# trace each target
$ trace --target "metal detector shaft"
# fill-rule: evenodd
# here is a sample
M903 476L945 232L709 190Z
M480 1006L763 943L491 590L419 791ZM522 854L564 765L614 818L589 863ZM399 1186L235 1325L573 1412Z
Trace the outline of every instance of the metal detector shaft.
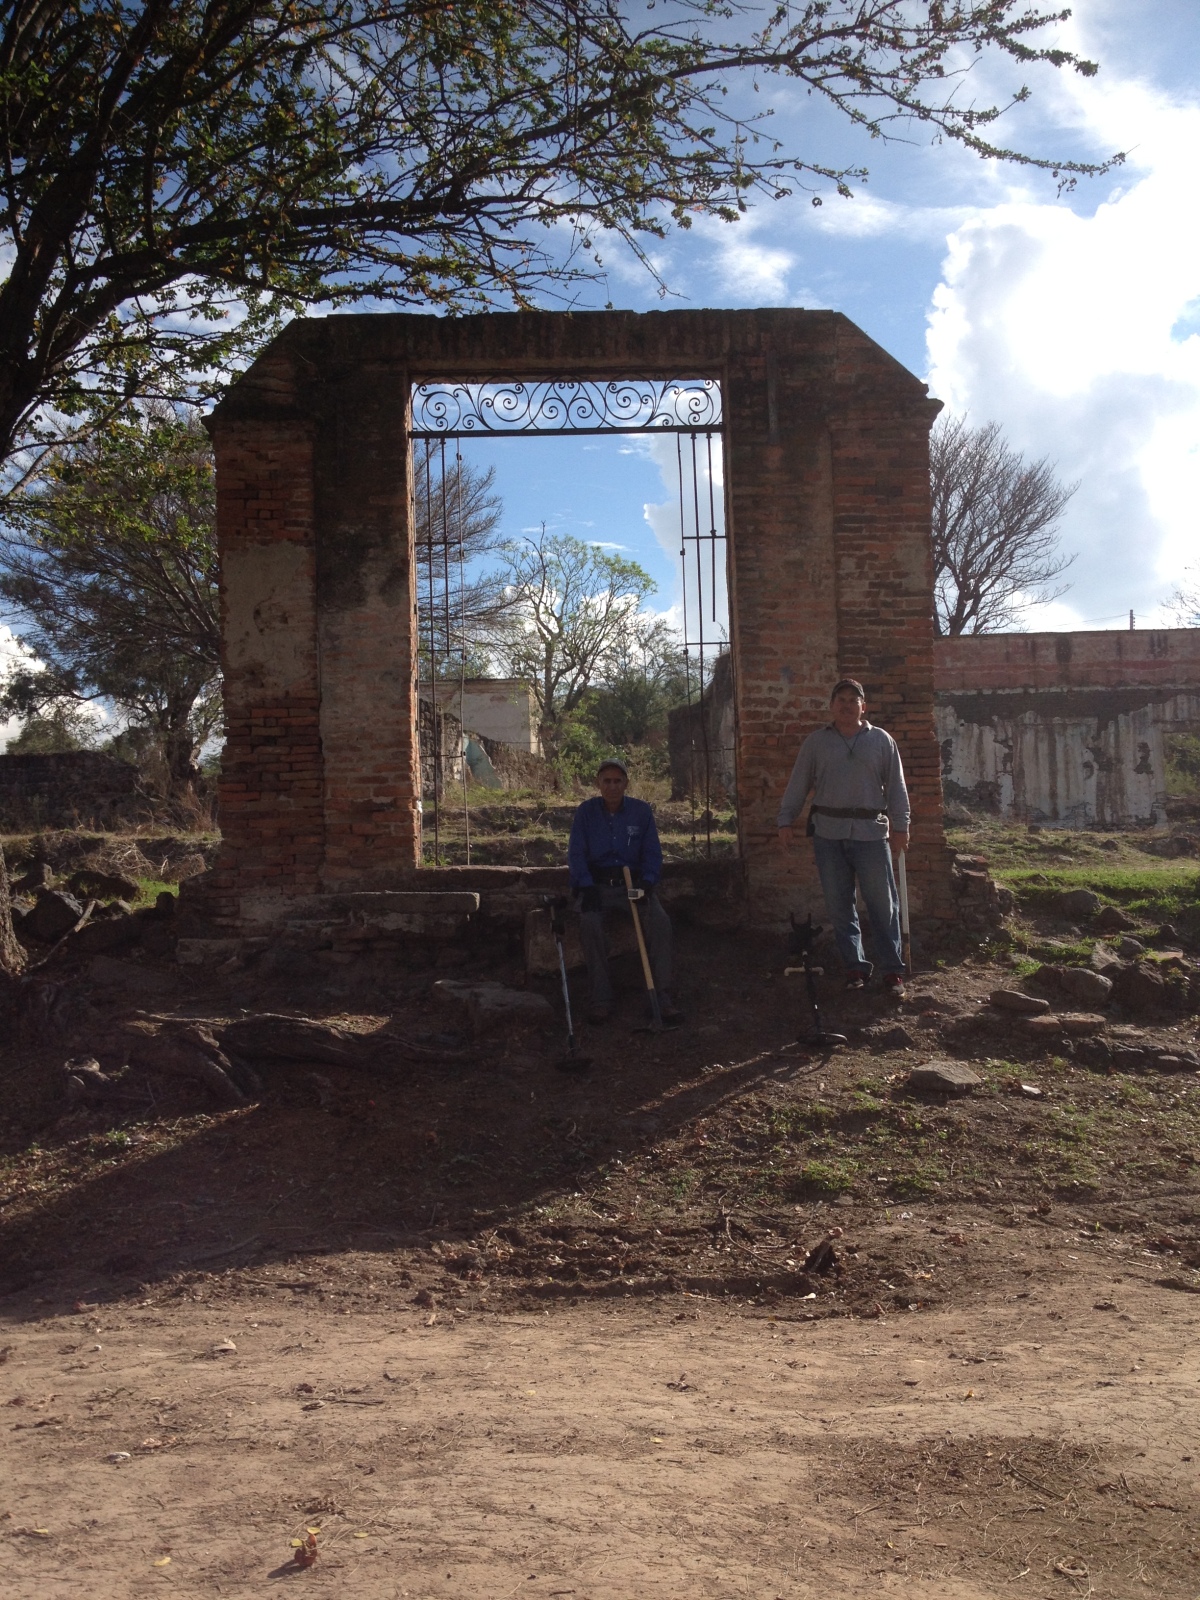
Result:
M571 1056L575 1055L576 1047L569 993L568 982L563 943L556 927L554 933L559 965L566 1018L568 1027L568 1051Z
M906 867L906 852L902 850L898 855L898 881L902 942L902 956L906 972L911 977L912 973L909 907Z
M636 902L631 896L629 902L647 990L651 1005L654 1031L661 1031L663 1025L661 1011ZM630 869L626 866L622 869L627 893L632 894L632 878Z

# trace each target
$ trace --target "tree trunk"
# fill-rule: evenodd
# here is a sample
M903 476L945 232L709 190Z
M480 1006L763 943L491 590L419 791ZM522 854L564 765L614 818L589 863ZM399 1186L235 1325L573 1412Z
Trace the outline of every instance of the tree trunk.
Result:
M192 792L199 774L194 762L195 744L191 722L191 716L195 696L170 702L160 722L160 742L166 773L168 795L169 799L181 799Z
M25 953L14 932L11 913L11 898L6 864L2 848L0 848L0 974L14 978L22 972L26 963Z

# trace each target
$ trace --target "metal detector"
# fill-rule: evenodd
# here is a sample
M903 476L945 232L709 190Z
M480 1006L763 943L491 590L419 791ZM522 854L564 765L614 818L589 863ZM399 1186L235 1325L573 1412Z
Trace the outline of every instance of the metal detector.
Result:
M592 1064L591 1058L578 1055L572 1016L564 948L566 899L545 897L543 902L550 915L551 929L556 945L567 1027L568 1054L554 1063L558 1069L564 1071L586 1071Z
M811 911L803 923L798 923L793 913L790 918L789 954L800 959L801 966L787 966L784 970L785 976L802 971L805 977L807 995L811 1016L811 1031L801 1042L806 1045L817 1047L830 1047L848 1044L848 1036L824 1028L819 1008L815 978L822 969L814 966L812 958L813 945L824 929L820 926L813 927Z

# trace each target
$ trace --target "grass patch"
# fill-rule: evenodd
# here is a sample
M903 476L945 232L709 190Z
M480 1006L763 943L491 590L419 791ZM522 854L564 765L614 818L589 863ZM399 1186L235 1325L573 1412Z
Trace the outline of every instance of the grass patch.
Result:
M152 905L156 902L158 895L165 892L177 897L179 893L179 884L152 878L143 878L138 880L139 884L139 892L135 903L135 908Z
M788 1193L798 1199L813 1196L834 1196L851 1192L854 1188L859 1169L858 1163L850 1160L826 1160L814 1159L805 1163L795 1172L788 1175L785 1184Z

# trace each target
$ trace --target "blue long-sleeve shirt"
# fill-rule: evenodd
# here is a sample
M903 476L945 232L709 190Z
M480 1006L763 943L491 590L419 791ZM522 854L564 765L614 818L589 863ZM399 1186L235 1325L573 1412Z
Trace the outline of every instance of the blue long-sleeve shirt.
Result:
M593 886L592 869L620 869L626 866L648 886L656 884L661 876L662 851L652 810L648 803L626 795L616 813L608 813L603 797L598 795L578 805L572 824L568 853L571 886L576 889Z

